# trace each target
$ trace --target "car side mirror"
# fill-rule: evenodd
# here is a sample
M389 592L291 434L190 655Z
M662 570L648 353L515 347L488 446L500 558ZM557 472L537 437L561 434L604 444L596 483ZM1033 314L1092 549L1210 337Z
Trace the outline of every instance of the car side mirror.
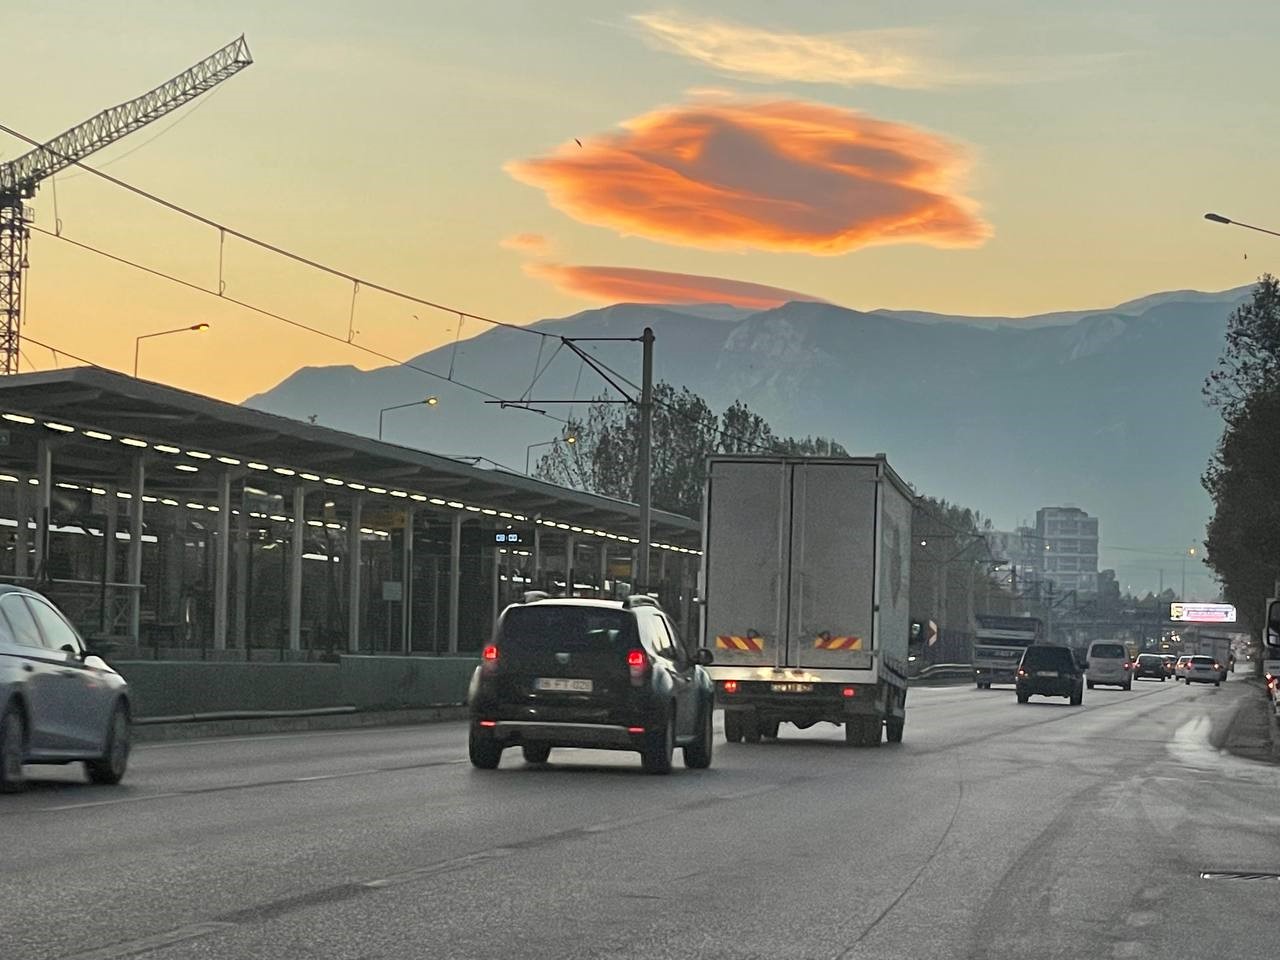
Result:
M711 650L706 648L700 648L695 651L693 659L695 664L699 666L707 666L713 663L714 658Z
M1280 599L1269 599L1267 605L1267 611L1265 635L1266 646L1273 648L1280 648Z

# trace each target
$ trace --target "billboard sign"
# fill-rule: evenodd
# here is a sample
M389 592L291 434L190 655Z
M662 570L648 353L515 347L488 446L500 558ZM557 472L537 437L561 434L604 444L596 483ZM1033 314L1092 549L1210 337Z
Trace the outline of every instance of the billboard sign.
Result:
M1170 621L1205 623L1236 623L1236 610L1233 605L1218 603L1180 603L1176 602L1170 604Z

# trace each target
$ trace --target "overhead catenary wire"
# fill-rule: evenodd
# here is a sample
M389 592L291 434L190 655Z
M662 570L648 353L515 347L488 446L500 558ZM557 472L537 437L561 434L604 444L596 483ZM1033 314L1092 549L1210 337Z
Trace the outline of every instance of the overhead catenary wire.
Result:
M439 380L449 382L460 388L494 401L503 401L496 394L444 375L362 344L348 341L342 337L243 300L216 292L193 282L63 235L32 225L33 231L139 271L240 307L255 313L399 366L414 370ZM567 421L543 411L529 410L562 424ZM519 409L531 409L516 404ZM75 356L62 350L67 356Z

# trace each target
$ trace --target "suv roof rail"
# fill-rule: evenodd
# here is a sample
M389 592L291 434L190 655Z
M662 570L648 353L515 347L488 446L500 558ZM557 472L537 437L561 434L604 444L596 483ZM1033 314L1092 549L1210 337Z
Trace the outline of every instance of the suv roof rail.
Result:
M538 601L545 600L550 598L550 594L544 591L530 590L523 593L522 603L530 603Z
M640 606L649 606L661 608L661 606L657 599L646 594L631 594L626 597L623 602L624 607L629 609Z

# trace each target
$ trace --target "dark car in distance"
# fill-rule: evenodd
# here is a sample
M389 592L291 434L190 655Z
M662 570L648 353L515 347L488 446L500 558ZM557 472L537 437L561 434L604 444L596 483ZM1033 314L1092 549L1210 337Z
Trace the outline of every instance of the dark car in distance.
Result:
M469 752L471 763L479 769L496 769L506 746L520 746L526 763L546 763L554 747L576 747L639 752L645 772L663 774L671 771L674 748L681 747L687 768L709 768L712 759L714 687L703 666L711 662L710 650L689 654L680 643L674 625L653 598L638 594L621 601L557 598L531 592L525 602L509 606L500 617L493 642L486 646L471 682Z
M1164 657L1157 654L1140 654L1136 660L1132 675L1134 679L1157 679L1162 682L1169 676L1169 669Z
M1083 697L1084 672L1069 646L1038 644L1026 648L1015 674L1017 702L1024 705L1032 695L1066 697L1072 705L1081 705Z

